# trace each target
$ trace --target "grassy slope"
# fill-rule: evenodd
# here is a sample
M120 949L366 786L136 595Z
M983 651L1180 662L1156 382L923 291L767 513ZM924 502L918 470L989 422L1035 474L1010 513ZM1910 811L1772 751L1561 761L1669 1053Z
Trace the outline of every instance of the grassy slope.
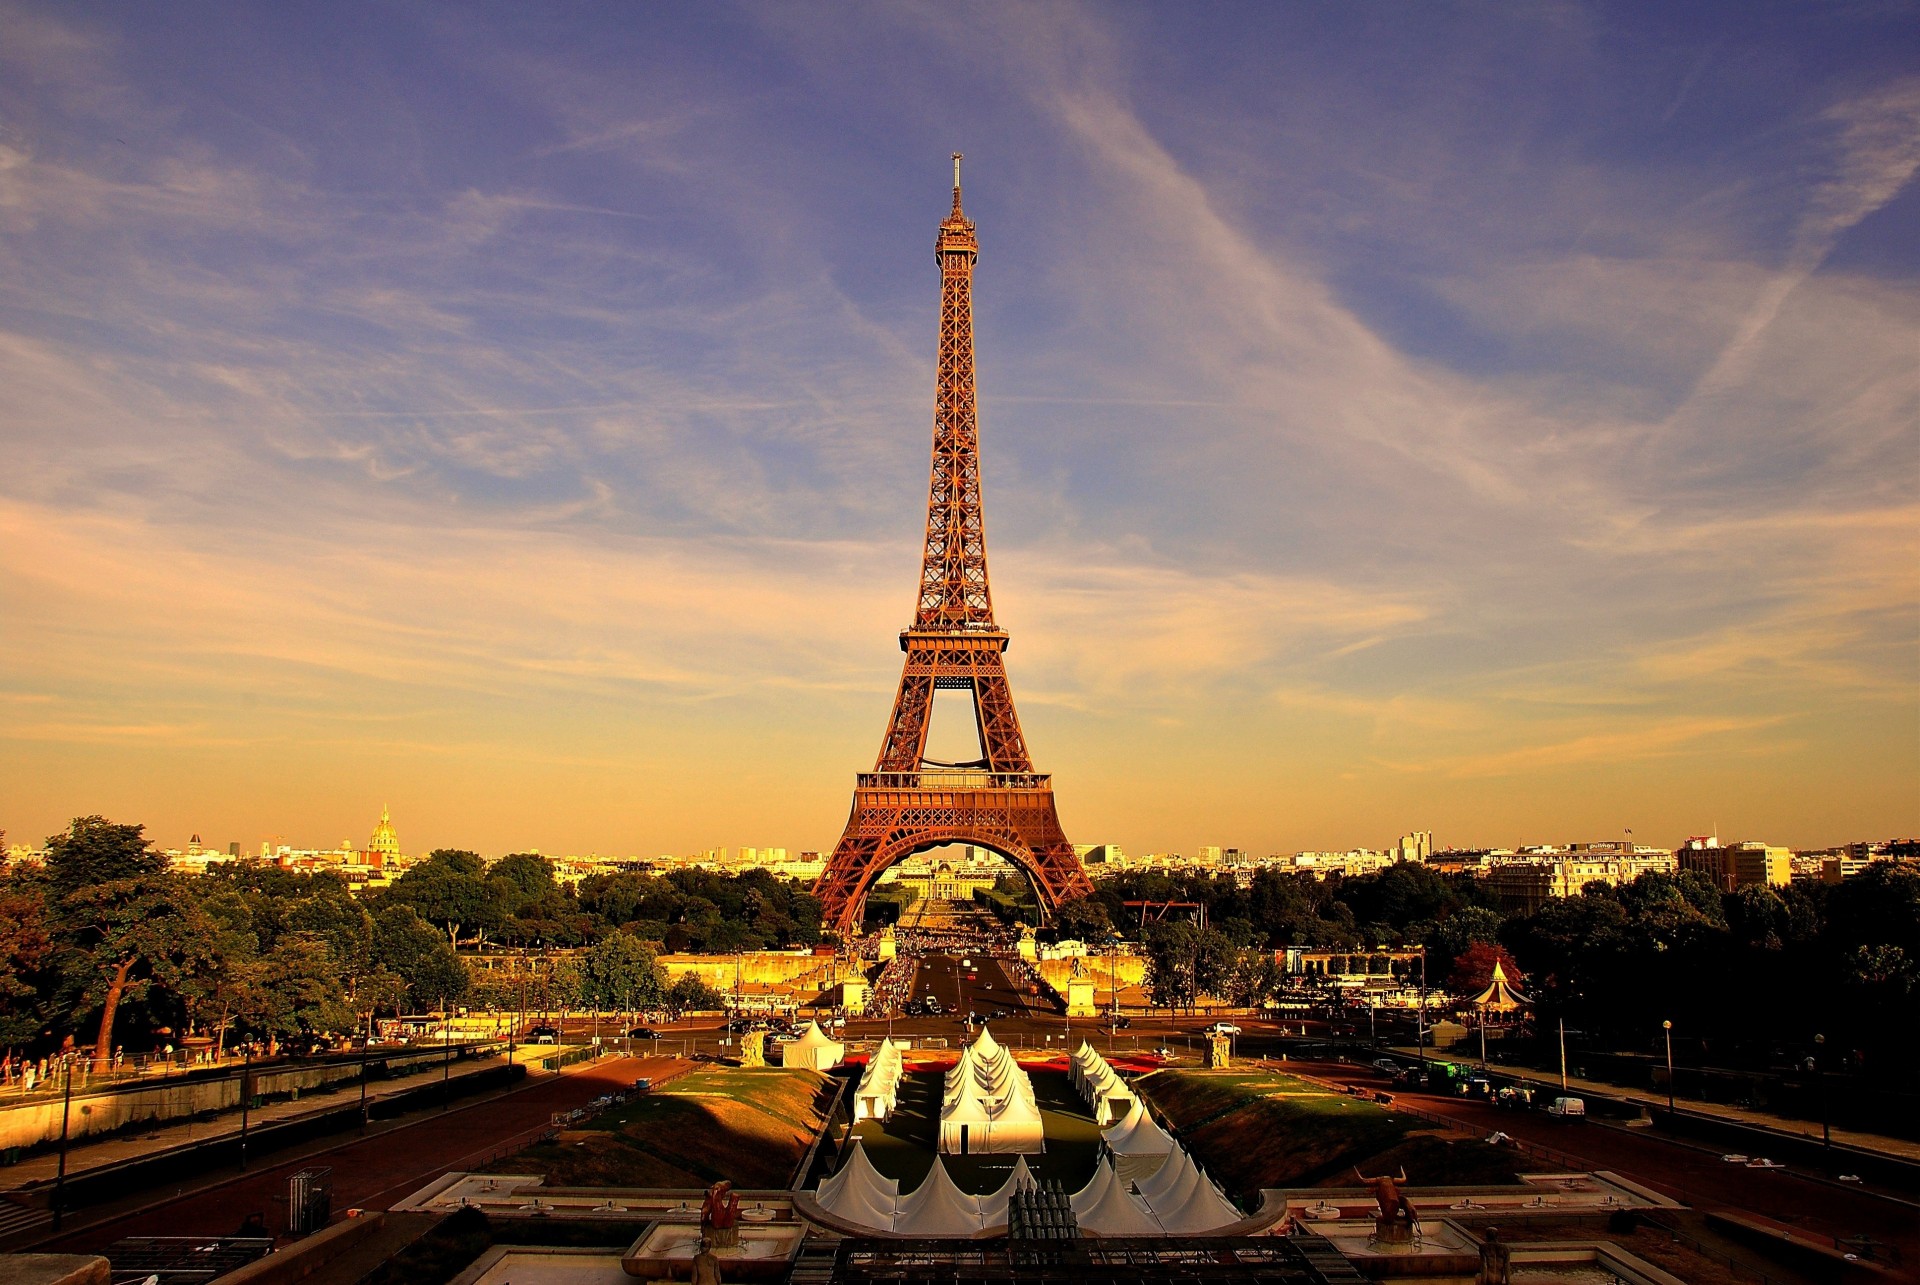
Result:
M837 1083L809 1070L713 1068L693 1072L607 1113L549 1143L526 1150L498 1167L503 1173L541 1173L554 1186L700 1187L724 1177L745 1188L784 1188L830 1108Z
M1244 1195L1258 1188L1351 1184L1354 1164L1370 1165L1369 1173L1405 1166L1411 1182L1420 1185L1513 1182L1518 1154L1471 1142L1452 1143L1432 1134L1411 1118L1395 1115L1370 1102L1324 1091L1291 1077L1263 1072L1208 1072L1169 1070L1142 1077L1136 1082L1175 1127L1183 1143L1230 1192Z

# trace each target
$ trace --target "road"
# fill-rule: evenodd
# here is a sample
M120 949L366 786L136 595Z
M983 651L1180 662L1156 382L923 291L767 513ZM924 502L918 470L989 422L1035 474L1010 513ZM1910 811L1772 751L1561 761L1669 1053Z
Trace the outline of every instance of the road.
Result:
M1393 1089L1396 1101L1460 1123L1480 1134L1500 1130L1517 1139L1564 1153L1578 1168L1615 1171L1701 1211L1740 1209L1826 1236L1868 1236L1895 1246L1906 1264L1920 1263L1920 1214L1914 1207L1789 1170L1752 1170L1720 1160L1719 1153L1670 1139L1646 1129L1629 1129L1595 1120L1565 1120L1542 1113L1498 1109L1482 1101ZM1288 1063L1288 1069L1342 1083L1389 1089L1390 1079L1370 1068L1341 1063Z
M302 1169L331 1166L335 1212L355 1207L383 1209L447 1171L478 1163L506 1142L546 1124L553 1113L576 1108L609 1091L630 1087L636 1077L661 1078L685 1064L668 1057L610 1058L536 1082L516 1092L441 1113L430 1113L407 1123L292 1160L264 1165L236 1180L184 1192L142 1209L119 1213L35 1247L40 1252L97 1252L124 1236L232 1235L250 1215L259 1214L274 1233L285 1229L287 1178Z

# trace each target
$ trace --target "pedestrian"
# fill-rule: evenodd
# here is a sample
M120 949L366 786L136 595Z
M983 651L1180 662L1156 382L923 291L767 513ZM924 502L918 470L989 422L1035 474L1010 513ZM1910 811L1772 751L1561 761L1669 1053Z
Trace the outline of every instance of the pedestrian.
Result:
M115 1045L112 1056L112 1067L115 1072L119 1072L122 1068L124 1053L123 1046Z

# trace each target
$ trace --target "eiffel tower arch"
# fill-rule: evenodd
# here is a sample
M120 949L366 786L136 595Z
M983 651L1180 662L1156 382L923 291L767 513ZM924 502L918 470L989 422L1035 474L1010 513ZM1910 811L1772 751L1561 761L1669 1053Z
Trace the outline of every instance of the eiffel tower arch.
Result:
M906 661L874 772L858 774L848 823L815 887L827 926L845 935L857 931L867 893L887 868L917 852L948 843L972 844L997 852L1030 876L1045 914L1092 887L1059 822L1049 775L1034 771L1002 660L1010 637L994 623L987 566L975 395L971 286L978 250L975 226L962 212L959 155L955 154L952 210L939 227L935 250L942 278L942 304L927 526L914 624L899 636ZM937 690L970 692L983 758L967 763L938 763L926 757L927 734Z

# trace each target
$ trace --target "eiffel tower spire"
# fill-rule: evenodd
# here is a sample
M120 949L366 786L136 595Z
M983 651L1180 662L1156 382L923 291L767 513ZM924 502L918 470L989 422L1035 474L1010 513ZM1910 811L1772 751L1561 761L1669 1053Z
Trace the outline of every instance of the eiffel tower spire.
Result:
M1010 639L994 623L987 569L974 374L971 289L978 248L974 224L963 214L959 153L955 153L952 209L936 236L942 298L928 515L914 624L899 636L905 660L892 714L873 773L860 774L847 826L814 889L828 924L844 934L857 930L866 892L885 870L904 857L947 843L974 844L1002 854L1029 875L1048 914L1064 898L1086 894L1092 887L1059 823L1049 776L1035 771L1018 720L1002 658ZM935 693L939 689L971 691L983 758L967 764L936 763L924 757Z
M959 153L954 154L953 210L937 231L936 252L942 275L942 300L929 500L916 629L993 629L981 491L971 297L973 267L979 258L975 226L963 213Z

